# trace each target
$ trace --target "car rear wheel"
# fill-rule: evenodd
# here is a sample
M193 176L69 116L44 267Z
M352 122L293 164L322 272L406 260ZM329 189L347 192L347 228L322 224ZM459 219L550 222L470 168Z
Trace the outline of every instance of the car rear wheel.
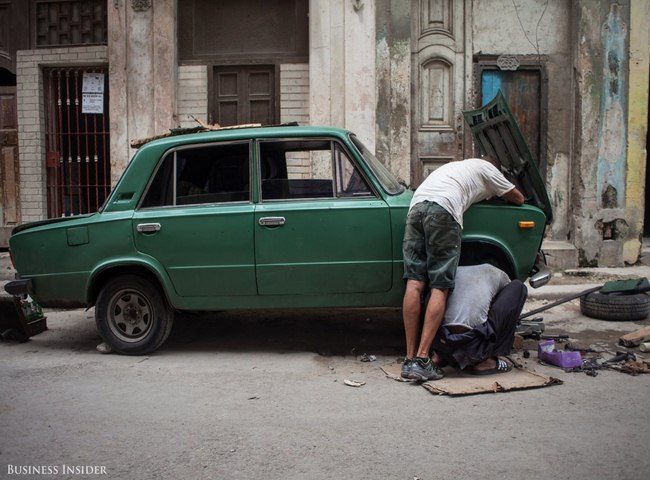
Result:
M118 353L133 355L141 355L151 353L161 346L170 334L173 323L173 313L157 287L144 277L139 275L127 274L114 277L107 282L101 290L97 299L95 310L96 325L103 339Z

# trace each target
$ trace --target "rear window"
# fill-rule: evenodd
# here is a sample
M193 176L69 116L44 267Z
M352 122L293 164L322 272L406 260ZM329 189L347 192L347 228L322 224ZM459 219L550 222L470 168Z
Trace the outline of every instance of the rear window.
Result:
M166 156L160 165L148 189L141 206L143 208L214 203L245 202L250 201L250 142L198 146L179 149Z

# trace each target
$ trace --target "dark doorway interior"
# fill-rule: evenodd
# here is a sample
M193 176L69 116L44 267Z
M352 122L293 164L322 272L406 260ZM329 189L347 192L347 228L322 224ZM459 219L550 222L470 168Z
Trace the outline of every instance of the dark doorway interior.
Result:
M7 70L3 68L0 68L0 87L16 87L16 75Z

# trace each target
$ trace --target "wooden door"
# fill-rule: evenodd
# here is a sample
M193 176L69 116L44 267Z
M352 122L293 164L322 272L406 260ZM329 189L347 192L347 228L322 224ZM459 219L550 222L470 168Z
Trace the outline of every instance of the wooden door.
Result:
M464 153L464 141L463 136L464 124L462 112L465 108L465 53L464 0L418 0L412 3L412 29L414 41L412 76L413 85L411 182L413 186L419 185L428 174L439 166L450 161L463 159Z
M541 153L542 123L541 97L542 93L541 72L537 69L522 69L514 71L490 70L486 69L482 71L481 84L481 106L489 103L496 95L501 90L518 124L535 162L539 169L543 172L545 168Z
M16 86L0 87L0 218L1 222L0 229L0 246L6 247L12 228L19 223L19 172L18 149L17 118Z
M216 123L222 126L228 126L255 123L269 125L277 123L275 80L275 68L271 65L255 65L251 66L222 66L214 68L212 86L213 93L210 119L211 123Z

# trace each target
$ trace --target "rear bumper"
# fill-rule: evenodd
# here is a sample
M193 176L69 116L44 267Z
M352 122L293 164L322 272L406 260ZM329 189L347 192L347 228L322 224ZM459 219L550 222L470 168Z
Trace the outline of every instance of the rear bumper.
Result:
M4 288L7 293L14 296L23 296L31 293L32 283L31 279L24 280L22 279L16 279L18 280L11 281L5 284Z

